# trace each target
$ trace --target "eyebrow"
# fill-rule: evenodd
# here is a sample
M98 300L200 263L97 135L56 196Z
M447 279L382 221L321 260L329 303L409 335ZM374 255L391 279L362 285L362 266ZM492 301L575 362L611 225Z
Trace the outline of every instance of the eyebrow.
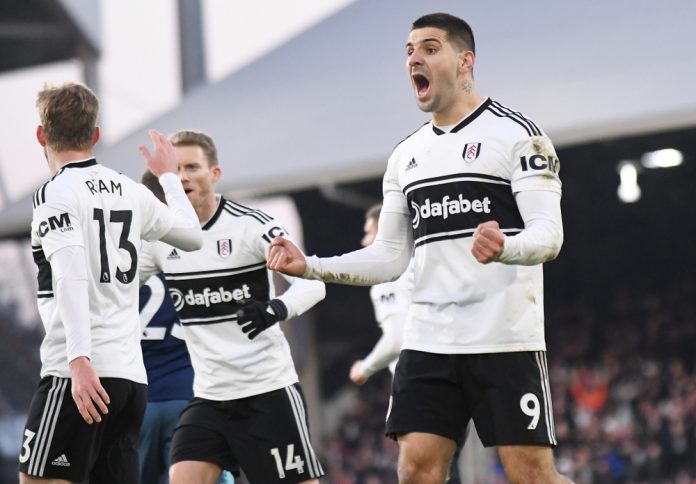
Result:
M426 38L420 41L419 41L415 43L421 44L429 42L436 42L440 44L442 44L441 40L437 38L433 37L431 38ZM409 47L414 45L413 43L409 42L407 42L405 46L405 47Z

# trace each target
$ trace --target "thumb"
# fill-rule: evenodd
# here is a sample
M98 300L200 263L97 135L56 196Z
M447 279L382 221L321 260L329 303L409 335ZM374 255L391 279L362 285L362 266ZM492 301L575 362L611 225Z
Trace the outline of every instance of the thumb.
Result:
M239 307L235 314L237 318L241 318L246 316L247 311L251 306L254 300L250 299L244 299L239 301L238 300L237 304Z

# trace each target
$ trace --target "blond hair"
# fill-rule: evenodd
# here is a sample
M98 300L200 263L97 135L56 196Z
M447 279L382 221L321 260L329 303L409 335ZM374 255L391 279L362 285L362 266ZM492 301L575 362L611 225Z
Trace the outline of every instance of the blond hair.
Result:
M94 92L84 85L76 83L68 83L58 87L45 86L38 94L36 104L40 118L46 142L51 148L57 151L83 151L91 149L99 108L99 102Z

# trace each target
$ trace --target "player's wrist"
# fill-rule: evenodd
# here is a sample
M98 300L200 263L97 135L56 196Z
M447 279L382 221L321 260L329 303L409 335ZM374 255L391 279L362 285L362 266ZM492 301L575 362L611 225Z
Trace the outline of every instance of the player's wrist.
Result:
M288 309L285 303L281 299L277 298L268 301L268 305L272 310L275 315L276 320L275 322L286 320L288 316Z
M90 358L84 355L80 355L71 359L69 362L69 369L74 370L82 367L91 365L91 363Z

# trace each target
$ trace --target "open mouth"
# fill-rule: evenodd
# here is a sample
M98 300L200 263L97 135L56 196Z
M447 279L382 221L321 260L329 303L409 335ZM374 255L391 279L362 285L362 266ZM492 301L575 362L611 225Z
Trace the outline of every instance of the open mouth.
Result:
M184 190L187 195L193 192L193 190L191 189L185 188Z
M418 98L422 98L426 96L429 90L430 84L429 79L424 75L420 73L412 73L412 80L415 87L416 93Z

